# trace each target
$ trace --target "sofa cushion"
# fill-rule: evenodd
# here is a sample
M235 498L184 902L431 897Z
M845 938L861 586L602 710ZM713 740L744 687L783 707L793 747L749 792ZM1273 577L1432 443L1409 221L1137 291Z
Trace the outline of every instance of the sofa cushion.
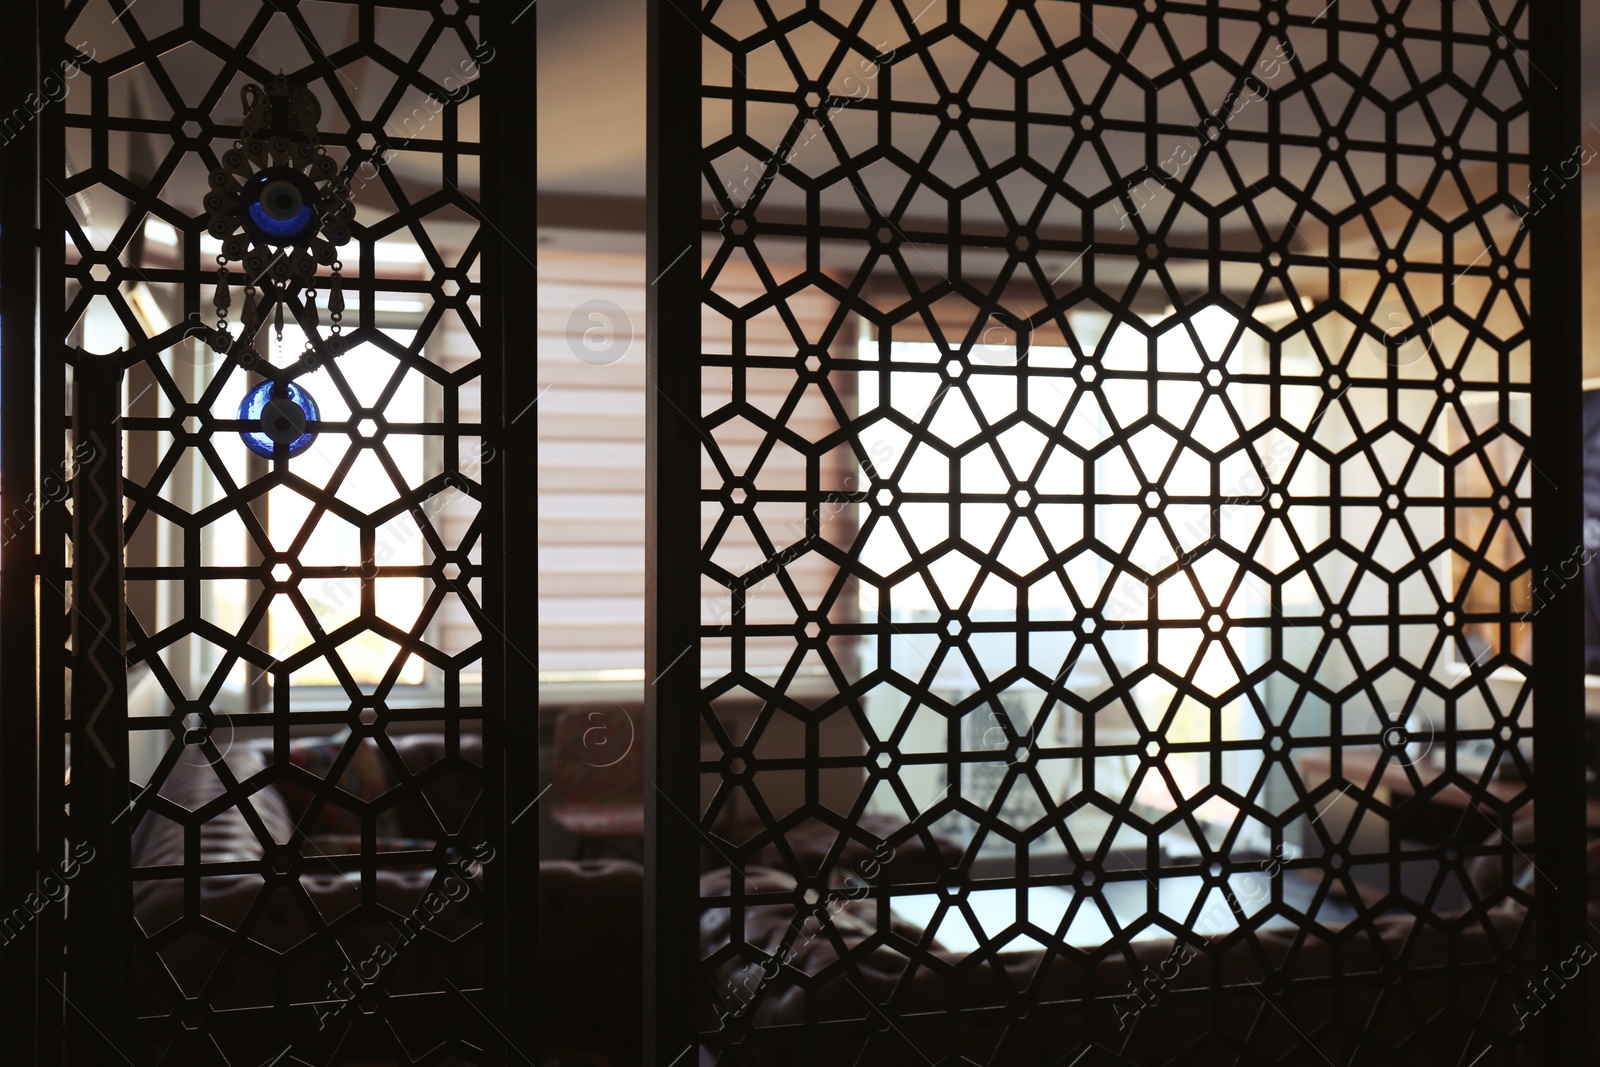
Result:
M599 1051L617 1066L642 1062L641 1025L644 958L643 910L644 892L643 867L626 859L582 862L546 861L540 864L538 893L541 1042L549 1049L581 1048Z
M822 874L825 863L827 884L840 887L849 879L878 882L881 875L899 885L934 881L961 862L963 851L961 844L928 829L909 827L903 818L869 814L834 825L813 816L780 830L768 830L759 824L742 824L733 828L727 836L740 846L741 866L791 871L809 879Z
M377 744L369 739L352 737L347 730L343 735L327 738L296 739L289 744L288 762L293 771L282 775L278 788L301 831L309 837L361 838L363 815L359 807L375 803L395 785L394 776ZM404 837L399 818L392 808L382 807L373 812L376 838L395 839Z

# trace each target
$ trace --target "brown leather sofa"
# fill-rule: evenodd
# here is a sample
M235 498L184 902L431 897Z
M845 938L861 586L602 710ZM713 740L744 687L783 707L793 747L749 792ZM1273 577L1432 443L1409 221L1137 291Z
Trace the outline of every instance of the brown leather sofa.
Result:
M368 998L445 989L446 976L469 989L481 972L480 895L464 883L476 875L469 855L456 860L457 889L383 972L382 995L351 982L347 961L368 961L379 944L392 944L428 889L443 884L432 856L420 851L413 865L377 871L373 888L380 911L362 908L356 862L338 858L360 848L335 831L364 805L349 798L338 811L316 802L316 775L301 758L341 747L321 738L294 741L295 762L269 769L271 747L237 743L224 761L247 803L230 802L218 772L199 759L174 765L134 836L136 919L147 940L138 988L143 1015L182 1014L183 1000L203 996L217 1007L245 1009L277 1003L282 978L291 1012L250 1012L198 1019L178 1040L193 1042L196 1063L215 1060L215 1039L233 1063L258 1063L291 1036L307 1055L320 1041L337 1050L318 1061L377 1066L395 1063L393 1037L379 1028L394 1025L417 1038L417 1048L452 1024L441 1013L454 1009L456 1027L464 1017L452 998L413 998L403 1012L361 1013ZM544 862L539 878L542 1064L621 1067L640 1062L640 1012L622 1006L642 1003L642 870L636 862ZM379 848L431 849L442 831L471 835L470 818L481 788L466 764L482 766L477 738L462 737L460 761L448 761L441 736L411 735L392 739L411 777L402 785L372 781L383 769L366 767L366 781L354 785L350 767L336 780L379 797L386 828L404 836ZM252 871L198 878L190 901L179 871L187 851L201 863L250 865ZM144 1038L154 1047L171 1039L171 1028L152 1025ZM326 1030L318 1030L319 1012L339 1008ZM354 1005L341 1006L338 997L355 990ZM327 988L342 975L345 985L338 995Z
M712 985L747 1064L777 1065L922 1063L955 1053L982 1064L1070 1063L1088 1036L1117 1053L1090 1052L1076 1067L1105 1063L1320 1063L1303 1034L1335 1063L1420 1065L1469 1062L1479 1050L1461 1047L1482 1016L1512 1047L1511 976L1500 961L1527 953L1533 925L1509 909L1468 924L1449 917L1393 918L1298 941L1292 932L1263 931L1253 941L1217 939L1163 982L1157 1003L1128 1020L1128 999L1085 1001L1124 993L1136 981L1169 966L1177 946L1171 939L1104 947L1089 957L1018 953L984 959L947 952L899 921L880 932L872 900L832 897L828 930L798 939L788 931L804 918L794 877L750 863L736 882L725 867L702 876L703 896L770 894L767 902L745 906L737 938L729 909L710 909L701 917L701 952L723 957ZM140 992L150 1013L167 1014L200 993L221 1007L275 1003L282 966L294 1004L319 998L336 961L359 959L395 932L393 924L359 907L360 885L315 856L338 836L319 834L314 775L268 767L269 750L240 744L226 760L248 803L230 803L216 772L203 764L174 767L135 836L135 864L149 876L136 883L135 912L149 944ZM576 1065L603 1055L611 1067L640 1063L643 879L638 864L616 860L540 866L542 1060L560 1050ZM466 828L480 787L434 736L394 739L413 780L386 806L394 830L431 842ZM862 823L840 828L803 823L776 841L752 836L738 845L741 855L816 875L826 868L875 880L871 842L884 840L889 827ZM475 892L438 914L386 977L391 992L437 990L456 939L473 937L482 917ZM388 1037L371 1029L397 1017L422 1034L446 1025L420 1004L404 1013L356 1014L337 1062L387 1063ZM935 879L960 856L956 844L919 834L896 843L893 874L906 883ZM395 917L407 914L440 873L428 853L414 867L382 870L373 881L376 900ZM217 1036L235 1063L280 1035L282 1025L265 1012L265 1031L240 1020L195 1030L198 1051ZM176 870L187 853L209 864L238 863L252 869L199 879L189 901ZM789 936L788 963L769 979L750 975ZM1196 1036L1221 1034L1234 1043L1229 1052L1185 1053ZM1010 1021L1031 1019L1029 1044L1001 1043ZM1372 980L1342 983L1337 1010L1328 977L1337 969ZM469 765L482 760L475 742L463 738L462 755ZM229 941L239 942L225 967L217 966ZM479 965L471 948L462 959L469 970Z
M1503 1054L1513 1046L1512 980L1501 961L1531 951L1532 924L1504 910L1474 924L1446 918L1390 918L1301 940L1293 930L1269 930L1186 949L1168 938L1066 956L1031 950L979 959L925 943L925 965L913 965L908 954L924 935L899 923L880 934L872 899L855 899L833 906L826 930L792 903L746 904L738 939L747 948L731 949L732 909L704 912L700 937L704 955L725 954L712 983L721 1005L705 1024L730 1030L745 1063L781 1067L828 1063L891 1064L930 1062L1037 1065L1122 1064L1229 1065L1245 1063L1465 1064L1485 1046L1465 1047L1486 1019ZM702 877L703 896L727 897L741 881L743 896L796 893L795 879L778 870L747 868L738 880L725 869ZM787 966L762 971L760 959L782 951ZM1329 975L1345 974L1336 995ZM1206 1052L1190 1047L1204 1036Z
M579 862L545 861L540 868L539 903L541 1044L547 1056L557 1050L599 1053L607 1058L610 1067L631 1067L642 1062L642 1020L644 949L643 913L644 885L642 866L632 861L615 859Z
M387 782L376 749L368 744L342 769L327 765L343 745L324 739L296 739L288 763L272 763L270 742L235 743L217 769L196 756L173 766L134 833L134 912L143 937L136 987L141 1015L184 1018L183 1041L207 1050L215 1040L234 1062L292 1034L305 1046L338 1043L341 1062L357 1062L395 1047L383 1017L365 1012L377 999L440 990L448 960L454 959L460 976L482 971L481 904L473 855L452 856L442 873L431 850L446 833L471 836L468 821L481 788L473 769L482 763L476 738L462 738L461 760L447 760L443 737L419 734L393 739L408 774ZM364 908L359 866L360 824L367 816L401 837L380 839L377 850L409 853L371 880L376 908ZM399 1014L405 1038L442 1032L445 998L426 998ZM185 857L213 869L245 868L184 882ZM319 801L319 771L329 771L340 787L335 804ZM382 960L382 981L366 985L362 972L376 973L378 951L402 944L392 961ZM143 1036L152 1043L170 1040L170 1029L154 1022ZM288 1001L289 1012L255 1010ZM195 1012L194 1003L209 1003L211 1011ZM223 774L241 784L229 791Z

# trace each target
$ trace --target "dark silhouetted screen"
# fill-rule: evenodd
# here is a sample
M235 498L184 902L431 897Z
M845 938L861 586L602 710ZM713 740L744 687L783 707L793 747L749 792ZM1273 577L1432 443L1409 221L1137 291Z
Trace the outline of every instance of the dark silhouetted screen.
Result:
M1590 390L1584 393L1583 410L1584 486L1583 491L1584 521L1583 529L1584 557L1590 559L1600 550L1600 390ZM1585 603L1585 665L1587 673L1600 674L1600 566L1584 566L1583 571L1583 584Z

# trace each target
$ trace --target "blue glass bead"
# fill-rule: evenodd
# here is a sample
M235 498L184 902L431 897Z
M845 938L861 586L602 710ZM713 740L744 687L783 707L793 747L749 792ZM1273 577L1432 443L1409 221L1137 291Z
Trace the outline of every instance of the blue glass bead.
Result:
M287 455L293 457L303 453L315 441L316 433L306 430L306 423L320 419L318 407L311 395L297 383L276 383L270 380L262 382L248 392L240 406L238 418L242 421L260 422L262 429L241 431L241 438L251 451L265 458L274 458L278 444L287 445Z
M244 209L246 226L257 238L272 244L291 244L309 236L316 228L318 195L314 185L297 171L290 168L270 168L253 177L242 191L240 201Z

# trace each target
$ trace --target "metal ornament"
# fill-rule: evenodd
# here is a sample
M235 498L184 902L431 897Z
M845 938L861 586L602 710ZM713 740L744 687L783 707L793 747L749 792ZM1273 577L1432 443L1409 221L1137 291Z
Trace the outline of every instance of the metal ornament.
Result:
M355 211L347 183L338 180L340 168L318 141L321 106L313 93L279 75L268 85L247 84L240 89L245 114L240 137L211 173L206 201L210 234L222 243L214 302L218 322L211 346L220 353L233 351L244 368L262 362L254 343L263 321L263 306L271 306L276 337L281 342L289 287L297 281L304 289L308 338L302 364L307 369L318 365L316 281L318 267L332 267L328 354L337 355L343 308L341 264L336 249L349 242ZM241 263L245 277L240 337L235 342L229 333L230 263ZM255 452L272 434L248 430L242 436ZM303 451L315 434L307 434L291 455Z
M280 74L269 88L249 83L240 90L246 113L239 138L211 174L206 206L210 216L209 232L223 243L219 263L241 262L248 278L283 285L292 279L310 284L318 267L337 263L336 248L349 242L354 209L347 185L338 181L339 167L318 141L317 123L322 110L315 96L306 88L291 84Z

